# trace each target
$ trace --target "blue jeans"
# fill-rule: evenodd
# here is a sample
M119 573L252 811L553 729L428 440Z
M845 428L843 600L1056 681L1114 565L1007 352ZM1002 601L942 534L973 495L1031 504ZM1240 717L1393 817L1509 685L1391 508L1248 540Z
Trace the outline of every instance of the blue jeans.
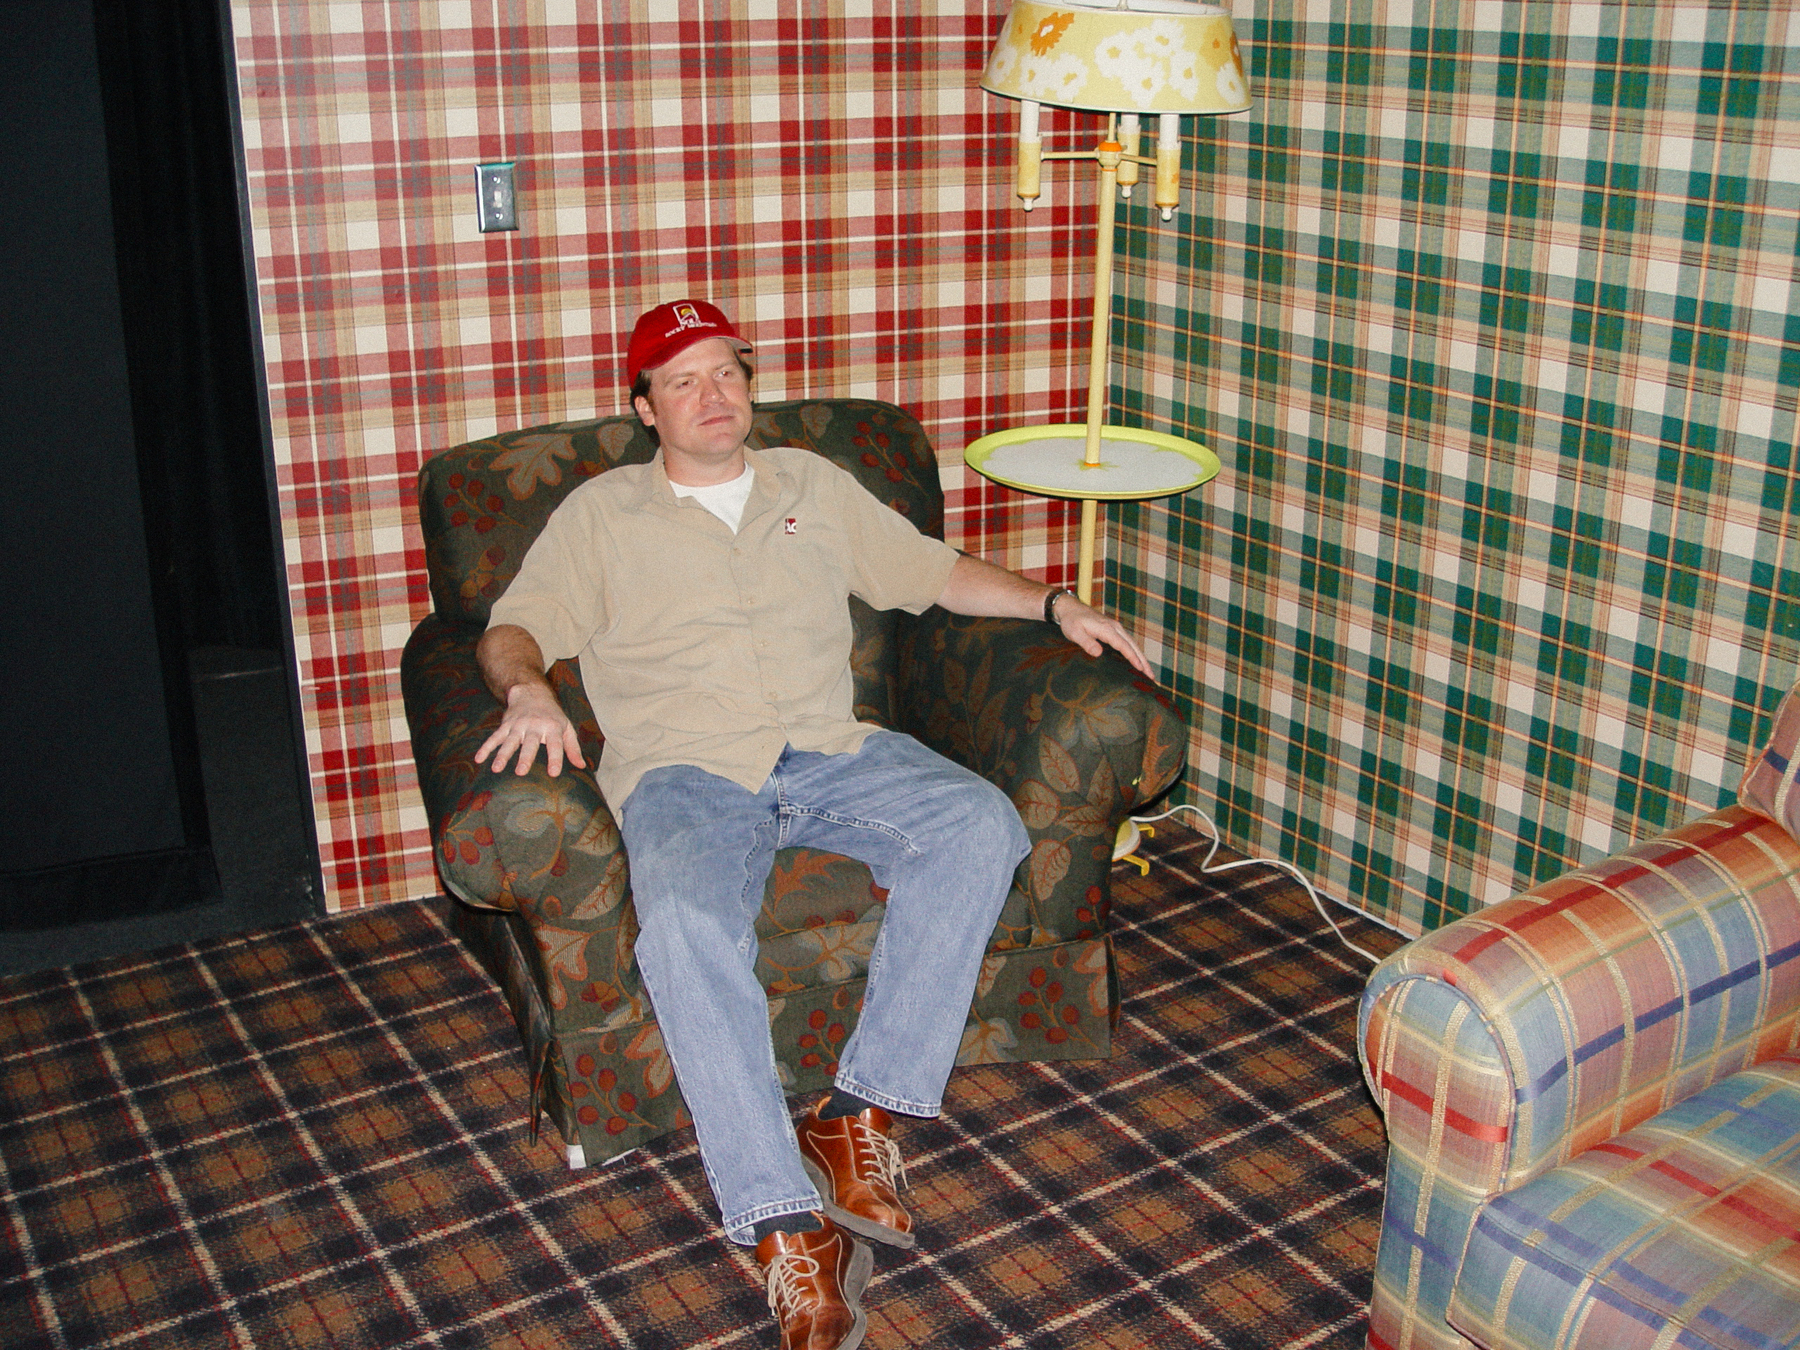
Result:
M692 766L666 766L645 774L618 813L640 929L634 950L685 1102L695 1124L699 1151L729 1237L747 1243L757 1221L822 1207L802 1165L775 1060L767 997L753 970L758 948L754 928L777 849L799 845L849 856L865 862L889 897L871 956L861 1017L839 1060L836 1086L896 1113L935 1116L961 1041L977 976L1014 871L1030 845L1017 811L1000 789L902 734L878 730L854 753L831 755L787 749L759 792Z

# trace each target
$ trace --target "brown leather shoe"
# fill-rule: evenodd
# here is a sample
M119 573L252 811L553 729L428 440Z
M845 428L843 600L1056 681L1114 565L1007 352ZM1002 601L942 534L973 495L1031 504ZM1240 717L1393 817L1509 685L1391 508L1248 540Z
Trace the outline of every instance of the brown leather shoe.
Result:
M803 1164L820 1193L827 1215L859 1235L909 1250L916 1245L912 1219L897 1197L898 1184L904 1184L904 1170L899 1148L890 1137L892 1118L880 1107L870 1106L858 1115L820 1119L823 1100L798 1124L797 1135Z
M779 1329L781 1350L851 1350L863 1341L867 1319L859 1301L871 1275L873 1258L868 1248L821 1214L821 1230L802 1234L774 1233L759 1241L754 1253L765 1274L768 1299Z

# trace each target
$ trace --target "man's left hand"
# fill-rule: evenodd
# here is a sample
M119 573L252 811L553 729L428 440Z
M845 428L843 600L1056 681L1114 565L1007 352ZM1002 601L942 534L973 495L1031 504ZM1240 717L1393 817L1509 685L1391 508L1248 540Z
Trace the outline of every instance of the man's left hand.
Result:
M1042 619L1047 591L1044 583L1032 581L966 553L957 558L937 603L957 614ZM1155 676L1139 648L1117 621L1100 613L1068 592L1056 600L1052 615L1063 634L1090 656L1098 656L1108 646L1120 653L1138 672L1154 681Z
M1118 622L1083 603L1073 594L1065 594L1056 601L1054 612L1057 623L1064 635L1090 656L1098 656L1107 645L1119 652L1134 668L1147 677L1155 678L1145 657L1126 631Z

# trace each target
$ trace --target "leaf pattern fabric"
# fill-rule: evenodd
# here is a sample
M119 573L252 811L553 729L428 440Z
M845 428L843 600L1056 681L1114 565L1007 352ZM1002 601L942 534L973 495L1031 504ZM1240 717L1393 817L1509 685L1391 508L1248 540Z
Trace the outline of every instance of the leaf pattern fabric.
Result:
M551 511L580 482L619 463L648 461L655 449L632 417L516 430L441 453L420 471L420 501L434 609L415 629L401 664L408 717L440 875L458 905L455 927L501 986L516 1017L531 1071L533 1121L541 1109L586 1162L600 1161L688 1121L632 952L637 930L627 860L612 815L588 772L493 774L472 760L502 712L482 682L473 654L490 608ZM1107 936L1112 838L1120 821L1165 790L1181 767L1188 732L1159 690L1115 658L1090 659L1042 622L876 612L852 599L857 716L904 731L994 781L1013 798L1034 841L1002 913L964 1033L959 1063L1102 1056L1109 1053L1118 992ZM885 898L864 864L840 856L792 848L777 855L759 921L758 976L768 991L779 1073L789 1092L826 1088L855 1022ZM752 443L806 446L846 468L888 505L941 539L944 513L935 452L918 422L901 409L868 400L807 400L758 406ZM549 675L592 764L602 738L573 662L558 662Z

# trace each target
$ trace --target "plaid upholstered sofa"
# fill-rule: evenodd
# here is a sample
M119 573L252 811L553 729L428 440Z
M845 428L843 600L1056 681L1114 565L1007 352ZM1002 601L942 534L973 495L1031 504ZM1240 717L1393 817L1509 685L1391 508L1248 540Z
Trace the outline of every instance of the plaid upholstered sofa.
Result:
M587 771L495 775L472 761L502 711L479 677L473 651L490 612L549 513L577 484L618 464L649 461L655 448L633 416L518 430L442 452L421 469L419 495L433 608L411 636L401 664L406 709L441 880L457 901L453 924L502 986L528 1054L532 1130L545 1110L561 1132L572 1166L607 1159L687 1120L635 962L629 867L611 814ZM1183 763L1187 729L1154 688L1114 656L1091 660L1045 623L876 612L852 599L857 715L907 732L998 783L1016 801L1034 843L1003 909L965 1031L960 1063L1106 1056L1119 998L1107 932L1113 835L1125 816L1166 789ZM884 897L860 862L793 848L778 855L760 920L758 972L768 992L781 1076L791 1091L827 1087L856 1015ZM758 405L751 442L803 446L832 459L926 532L943 537L943 501L934 449L916 419L894 406L866 400L813 400ZM573 662L557 662L550 675L593 765L601 738Z
M1779 707L1769 744L1748 766L1736 804L1433 932L1394 953L1373 972L1361 1005L1361 1050L1366 1078L1387 1120L1390 1158L1367 1345L1379 1350L1470 1346L1609 1350L1673 1346L1747 1350L1800 1344L1800 849L1800 688Z

